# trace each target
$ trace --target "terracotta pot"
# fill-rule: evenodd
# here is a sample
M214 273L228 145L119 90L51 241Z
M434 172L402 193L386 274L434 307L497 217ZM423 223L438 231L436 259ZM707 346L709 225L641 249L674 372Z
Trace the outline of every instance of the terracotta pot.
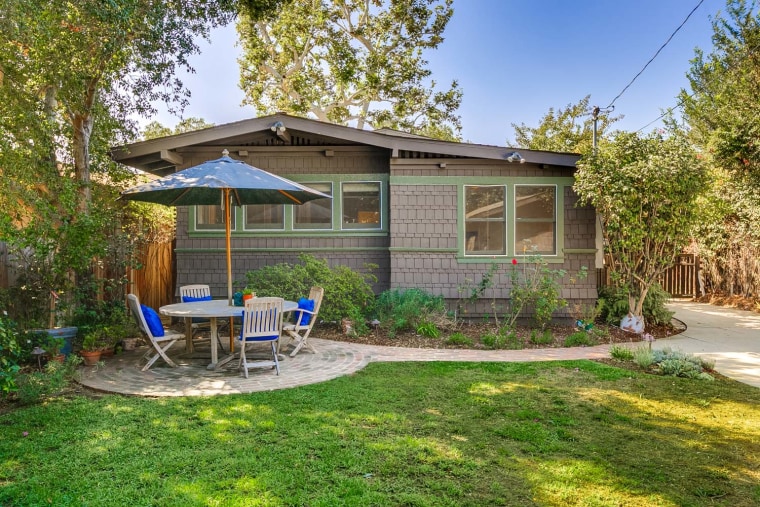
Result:
M89 351L81 350L80 355L84 361L84 365L88 366L92 366L96 365L99 361L101 357L101 350Z
M244 294L242 298L244 302L255 297L255 294Z
M66 358L67 357L63 354L59 354L55 356L53 356L49 359L52 361L54 361L60 363L64 363Z

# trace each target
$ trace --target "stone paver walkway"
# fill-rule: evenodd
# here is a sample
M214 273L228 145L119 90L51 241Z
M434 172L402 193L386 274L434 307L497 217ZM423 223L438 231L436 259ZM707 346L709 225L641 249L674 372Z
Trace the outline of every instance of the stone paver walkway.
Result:
M286 355L281 362L281 372L279 376L270 369L252 369L248 379L243 378L233 361L220 371L206 370L207 359L189 359L181 356L185 346L181 342L172 348L172 357L182 366L170 369L160 362L148 371L142 372L135 366L144 349L106 359L105 367L84 367L80 383L91 388L108 392L145 396L202 396L275 390L322 382L357 372L371 362L418 361L520 362L609 358L609 344L590 347L488 351L480 350L424 349L372 346L310 338L317 352L303 351L293 358ZM657 340L654 346L660 348L668 346L685 352L706 356L716 361L716 369L723 374L760 388L760 314L683 301L673 301L669 306L688 327L687 331L672 338Z
M583 359L608 357L608 345L555 349L495 351L437 349L413 349L409 348L372 346L310 338L310 342L318 352L302 351L294 359L286 355L280 363L280 376L276 375L272 369L264 368L249 370L249 379L243 378L234 360L219 371L206 370L207 359L188 359L171 354L181 367L171 369L160 362L144 373L135 364L145 348L106 359L104 367L83 367L81 384L100 391L143 396L203 396L276 390L321 382L357 372L373 361L489 361L514 362ZM179 343L173 348L176 354L184 350L183 343Z

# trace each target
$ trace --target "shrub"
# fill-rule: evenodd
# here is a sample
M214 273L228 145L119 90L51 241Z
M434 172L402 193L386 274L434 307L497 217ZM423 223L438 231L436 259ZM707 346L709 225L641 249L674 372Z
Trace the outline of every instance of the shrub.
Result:
M388 328L388 336L393 336L399 331L410 329L416 329L423 324L429 323L438 329L435 323L447 319L443 296L435 296L420 289L411 288L406 290L394 289L385 291L378 296L375 305L375 311L381 326Z
M79 356L73 354L67 357L65 363L60 363L53 361L48 362L43 372L33 372L29 374L19 376L17 398L23 404L31 404L36 403L45 397L53 395L63 390L72 380L76 378L78 365L83 361Z
M654 362L654 355L652 351L647 347L638 347L633 351L632 358L635 363L640 367L645 369L650 367Z
M633 352L628 348L624 346L614 344L610 346L609 352L612 358L623 361L629 361L633 360Z
M438 338L440 335L440 331L434 323L430 322L421 322L417 327L416 332L421 335L432 338Z
M532 329L530 339L531 343L538 345L544 345L552 343L555 340L550 329L544 329L539 335L539 331L535 329Z
M0 320L0 393L6 395L17 388L16 380L16 376L20 368L18 363L21 351L18 341L18 335L15 321L1 315Z
M359 273L346 266L337 266L330 268L325 259L319 259L307 254L300 254L299 258L300 264L281 263L264 267L246 273L246 286L261 296L276 296L295 301L307 294L312 286L322 286L325 291L319 315L320 320L339 323L342 318L350 318L354 321L357 332L366 332L365 317L371 313L375 297L370 284L376 282L376 277L370 273L377 265L366 264L367 273Z
M470 347L474 346L473 340L469 338L461 332L454 332L446 341L447 344L456 345L460 345Z
M605 287L599 290L601 305L600 317L607 323L613 325L619 325L621 319L627 315L629 311L628 294L624 289L613 287ZM666 308L665 304L670 296L667 292L662 289L660 285L656 284L650 288L644 301L643 310L643 316L646 323L657 325L670 323L673 313Z
M592 343L591 337L584 331L577 331L566 337L564 345L567 347L584 346L591 345Z

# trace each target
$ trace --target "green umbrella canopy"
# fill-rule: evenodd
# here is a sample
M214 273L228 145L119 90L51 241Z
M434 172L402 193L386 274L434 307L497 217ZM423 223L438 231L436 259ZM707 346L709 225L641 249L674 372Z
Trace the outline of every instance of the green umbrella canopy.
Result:
M172 206L207 205L220 205L223 201L224 189L228 189L232 205L273 204L300 204L314 199L331 197L308 187L270 173L226 156L215 160L209 161L150 182L132 187L122 192L121 199L149 202Z
M225 149L222 158L202 163L156 180L127 189L121 193L121 199L149 202L172 206L211 205L221 205L225 210L225 221L228 300L232 305L231 233L230 228L230 204L234 206L261 204L292 204L299 205L314 199L333 197L287 179L283 178L229 157Z

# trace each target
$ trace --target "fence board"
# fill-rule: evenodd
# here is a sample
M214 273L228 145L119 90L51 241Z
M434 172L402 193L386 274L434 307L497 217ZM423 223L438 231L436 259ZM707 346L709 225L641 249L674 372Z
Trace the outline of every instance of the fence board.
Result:
M699 265L699 261L697 257L691 254L682 254L677 257L675 264L662 275L658 281L664 290L674 297L696 297L698 294L698 287L697 280ZM597 287L602 288L611 284L610 274L609 270L606 266L597 270Z

